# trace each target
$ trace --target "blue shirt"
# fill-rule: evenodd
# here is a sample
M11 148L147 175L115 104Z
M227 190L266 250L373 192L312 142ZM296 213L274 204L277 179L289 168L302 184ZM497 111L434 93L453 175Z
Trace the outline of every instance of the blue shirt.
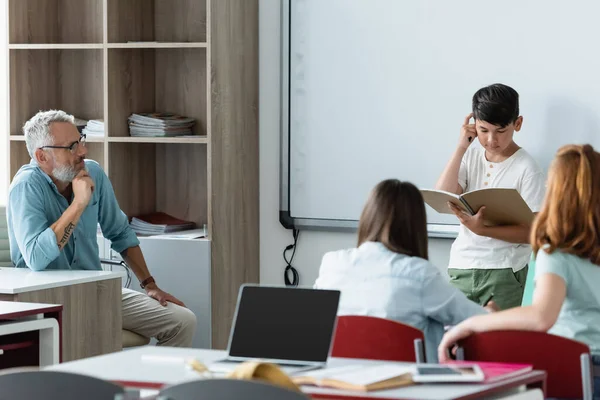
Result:
M380 242L365 242L358 248L327 253L323 258L315 288L342 290L338 311L338 315L364 315L389 319L413 326L424 333L427 362L437 362L437 348L443 336L445 325L455 325L472 316L486 313L485 309L470 300L443 277L437 267L424 259L396 253L389 250Z
M105 238L109 239L114 250L120 253L128 248L139 245L139 240L129 226L128 219L119 207L110 181L98 163L91 160L85 160L85 166L95 185L91 200L82 215L66 245L59 251L56 235L50 227L59 219L69 206L67 199L61 195L49 176L40 169L33 159L30 164L22 166L13 179L9 189L7 215L11 260L16 267L28 267L33 270L101 270L97 237L97 227L99 223Z

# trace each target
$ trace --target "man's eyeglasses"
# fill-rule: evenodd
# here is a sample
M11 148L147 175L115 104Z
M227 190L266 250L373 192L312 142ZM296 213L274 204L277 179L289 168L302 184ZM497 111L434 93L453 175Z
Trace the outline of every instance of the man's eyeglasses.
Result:
M76 154L78 150L80 145L85 147L86 145L86 134L81 134L80 138L78 141L74 142L68 146L44 146L39 148L42 149L49 148L58 149L65 149L69 150L72 154Z

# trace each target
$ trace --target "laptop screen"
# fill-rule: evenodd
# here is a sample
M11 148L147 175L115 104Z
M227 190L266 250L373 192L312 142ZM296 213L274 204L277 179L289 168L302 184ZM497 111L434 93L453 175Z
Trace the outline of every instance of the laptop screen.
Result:
M340 295L338 290L323 290L275 287L243 286L238 303L237 313L229 348L229 356L235 357L264 358L312 362L325 362L328 356L334 330Z

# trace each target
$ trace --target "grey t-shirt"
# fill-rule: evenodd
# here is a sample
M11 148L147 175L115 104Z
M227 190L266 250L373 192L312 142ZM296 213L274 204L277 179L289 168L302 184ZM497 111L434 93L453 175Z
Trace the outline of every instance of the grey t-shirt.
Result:
M588 345L593 353L600 354L600 266L580 257L556 250L551 254L547 254L544 250L540 249L537 254L535 265L535 276L536 280L544 274L551 273L559 276L564 280L567 288L566 297L557 320L553 327L547 332L579 341Z

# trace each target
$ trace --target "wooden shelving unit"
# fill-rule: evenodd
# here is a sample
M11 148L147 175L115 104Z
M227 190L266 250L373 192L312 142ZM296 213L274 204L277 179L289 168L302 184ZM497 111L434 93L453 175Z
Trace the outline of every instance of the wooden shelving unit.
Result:
M98 161L109 176L123 211L131 216L159 210L209 227L211 244L213 346L225 348L239 284L258 280L258 0L8 0L9 30L9 108L8 138L10 149L10 180L28 158L21 127L38 109L61 109L83 119L105 119L105 137L88 137L88 158ZM127 118L132 112L173 112L196 119L192 137L168 138L142 138L129 136Z

